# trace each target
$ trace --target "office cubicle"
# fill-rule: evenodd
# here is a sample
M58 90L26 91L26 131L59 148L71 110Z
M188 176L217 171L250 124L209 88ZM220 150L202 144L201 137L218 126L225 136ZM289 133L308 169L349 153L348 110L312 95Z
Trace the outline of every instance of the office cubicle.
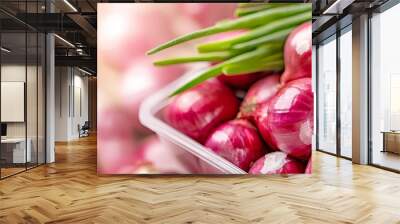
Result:
M22 22L19 18L27 13L37 13L43 11L44 1L20 1L15 5L3 0L0 4L0 43L1 47L0 66L0 103L0 114L1 130L2 134L0 148L0 179L4 178L37 166L45 162L45 52L45 34ZM11 13L3 9L16 9Z

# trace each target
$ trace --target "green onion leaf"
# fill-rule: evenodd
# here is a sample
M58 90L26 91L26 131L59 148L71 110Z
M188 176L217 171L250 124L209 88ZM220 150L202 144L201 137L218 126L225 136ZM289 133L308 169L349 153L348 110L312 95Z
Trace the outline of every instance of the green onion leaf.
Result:
M292 5L284 7L279 7L266 10L251 14L247 16L238 18L233 20L218 24L214 26L197 31L174 39L148 51L147 54L150 55L179 44L185 42L195 39L227 31L235 30L240 29L252 28L293 15L307 11L311 11L312 7L310 3L300 4Z
M273 61L264 63L260 62L254 62L244 63L240 65L233 65L225 66L222 70L222 72L226 75L230 75L245 74L258 72L265 71L279 71L283 70L284 64L282 60L277 60L279 61Z
M197 48L200 53L203 53L217 51L224 51L230 49L234 45L239 43L243 43L257 38L265 36L277 31L295 27L304 22L310 20L312 16L310 11L292 16L279 20L271 22L263 26L258 27L252 30L238 36L228 39L205 43L198 46Z
M225 51L223 52L215 52L202 54L191 56L186 56L174 58L165 59L154 62L154 65L159 66L164 66L168 65L179 64L195 62L217 62L228 59L243 52L244 51L235 51L237 52L231 51Z
M231 47L234 49L241 50L246 49L250 49L255 47L259 45L274 41L285 41L285 40L290 33L295 27L290 27L292 28L281 30L279 31L265 36L263 37L248 41L249 42L240 43Z
M201 73L196 77L179 88L169 96L173 96L195 86L208 79L216 76L222 73L222 70L224 66L243 63L254 61L257 61L257 59L264 58L269 55L273 55L277 52L282 52L283 43L272 43L261 46L254 50L249 52L244 53L230 59L219 64L213 66L207 69Z
M240 17L244 16L261 11L271 9L271 8L282 7L287 6L294 3L283 4L285 3L274 3L264 4L266 3L259 4L255 4L253 3L248 6L244 7L241 7L237 8L235 12L236 16Z

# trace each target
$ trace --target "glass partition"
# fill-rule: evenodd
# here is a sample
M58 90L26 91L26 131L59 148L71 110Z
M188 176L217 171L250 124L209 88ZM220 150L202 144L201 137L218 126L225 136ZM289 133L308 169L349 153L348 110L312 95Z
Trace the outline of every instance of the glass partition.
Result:
M336 36L333 36L323 43L319 45L318 52L318 60L317 58L318 66L318 114L318 150L336 154L336 106L336 75L337 77L336 68Z
M26 81L27 69L26 62L27 58L26 37L26 32L10 32L8 33L2 32L1 37L2 54L1 59L1 108L1 124L2 134L1 139L2 177L6 177L25 170L26 168L26 163L31 161L31 151L27 150L26 132Z
M38 71L37 78L37 93L38 95L37 99L38 103L37 108L37 126L38 130L37 139L38 154L37 159L39 165L45 163L46 159L46 154L45 147L46 149L45 140L45 116L46 112L45 106L46 106L45 102L46 96L45 97L46 92L45 73L46 58L45 45L46 43L45 34L41 33L38 33L38 63L37 67Z
M351 25L346 28L347 29L342 30L340 38L340 94L340 155L349 158L353 157L352 156L352 34Z
M28 146L26 150L31 151L31 159L27 166L29 168L37 166L39 157L38 150L38 110L39 104L38 99L39 95L38 88L39 64L39 33L35 30L27 27L27 90L27 97L26 101L27 109L27 142ZM39 6L38 1L32 1L27 3L27 7L26 12L31 13L39 13Z
M7 14L0 12L0 45L1 49L0 66L1 95L0 100L1 141L0 148L0 177L1 179L37 166L45 162L45 96L46 91L45 78L45 62L46 58L45 45L46 43L45 34L29 26ZM35 13L42 12L44 1L31 1L26 5L27 1L20 1L18 4L18 13ZM1 2L0 7L5 6L6 2ZM2 23L5 19L8 23Z
M38 162L38 146L37 142L38 126L37 121L38 113L38 101L37 103L38 93L37 83L38 75L38 65L37 67L38 59L38 50L37 48L38 36L36 32L27 32L27 78L26 82L27 90L26 106L27 118L27 150L31 152L30 155L30 160L27 164L28 168L36 166Z

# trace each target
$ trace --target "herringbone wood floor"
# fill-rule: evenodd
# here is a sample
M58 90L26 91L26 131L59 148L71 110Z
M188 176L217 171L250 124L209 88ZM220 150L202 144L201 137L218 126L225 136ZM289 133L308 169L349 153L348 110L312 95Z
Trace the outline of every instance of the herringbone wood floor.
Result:
M92 137L83 140L57 146L57 163L40 167L10 178L0 181L0 223L155 223L298 223L371 223L375 224L400 223L400 175L366 166L352 165L349 161L340 159L321 153L314 153L314 173L311 177L303 175L286 177L274 176L257 177L241 176L208 177L204 176L174 177L137 177L127 176L97 177L96 172L96 139Z

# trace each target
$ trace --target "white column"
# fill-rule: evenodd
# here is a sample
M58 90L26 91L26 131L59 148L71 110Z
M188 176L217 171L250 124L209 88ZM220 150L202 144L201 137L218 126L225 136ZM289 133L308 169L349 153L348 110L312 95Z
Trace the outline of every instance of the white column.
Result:
M46 39L46 58L47 62L46 73L47 74L46 79L46 87L47 85L46 94L46 106L47 104L46 113L47 116L46 119L46 163L51 163L55 161L55 147L54 143L55 129L55 55L54 51L55 46L54 39L54 34L47 34Z
M50 163L55 162L55 146L54 142L55 130L55 45L54 34L50 33L46 35L46 163ZM54 12L54 6L50 1L46 1L46 12Z
M363 15L353 20L352 29L352 65L353 74L352 87L352 93L353 97L352 102L352 159L354 163L363 164L368 164L368 38L368 15Z

